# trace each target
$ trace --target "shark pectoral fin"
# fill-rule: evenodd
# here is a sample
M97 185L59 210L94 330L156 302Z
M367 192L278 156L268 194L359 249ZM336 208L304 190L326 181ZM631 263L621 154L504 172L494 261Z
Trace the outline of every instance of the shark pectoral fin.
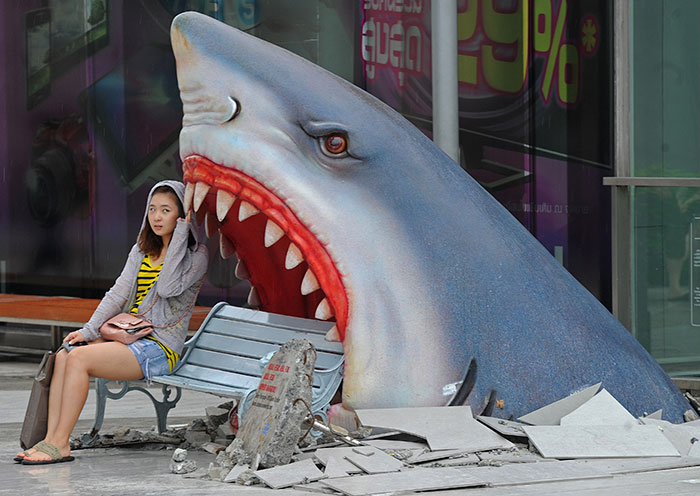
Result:
M464 405L476 382L477 372L477 364L475 359L472 358L459 388L451 399L447 404L447 406L459 406Z

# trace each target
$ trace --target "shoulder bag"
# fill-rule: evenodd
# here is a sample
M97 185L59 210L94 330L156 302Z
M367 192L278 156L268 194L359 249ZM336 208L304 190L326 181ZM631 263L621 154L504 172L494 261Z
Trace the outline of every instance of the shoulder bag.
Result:
M205 275L201 280L191 303L178 320L163 326L154 326L151 321L143 316L152 309L159 297L157 294L153 302L149 308L142 313L137 314L123 313L118 314L105 322L100 328L100 334L106 340L116 341L126 344L130 344L150 334L157 328L167 328L175 325L182 321L194 305L205 278Z

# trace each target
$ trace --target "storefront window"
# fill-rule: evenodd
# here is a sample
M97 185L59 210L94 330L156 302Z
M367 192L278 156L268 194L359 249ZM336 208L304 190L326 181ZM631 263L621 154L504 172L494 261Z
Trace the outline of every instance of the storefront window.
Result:
M612 3L605 1L537 0L459 0L458 5L459 109L461 166L492 194L581 282L606 305L610 305L610 194L602 187L603 177L613 175L612 148L611 29ZM362 1L361 52L366 89L397 109L428 135L432 135L431 34L430 0L396 2Z
M182 110L169 35L171 20L180 12L193 9L288 49L352 81L356 72L354 55L357 5L352 2L277 0L12 0L0 2L0 155L0 292L100 298L118 275L141 224L145 199L152 184L161 179L182 177L178 146ZM244 305L250 285L234 277L235 257L225 261L218 255L218 235L209 241L211 267L199 301L206 305L222 300Z
M700 3L691 0L681 1L635 0L630 3L631 25L630 36L632 72L631 77L631 170L633 176L661 178L700 178L698 159L700 155L700 117L697 112L700 102L700 35L696 29L700 18ZM672 187L653 186L632 188L633 282L633 325L635 335L670 374L700 371L700 265L700 189L683 185L682 181Z

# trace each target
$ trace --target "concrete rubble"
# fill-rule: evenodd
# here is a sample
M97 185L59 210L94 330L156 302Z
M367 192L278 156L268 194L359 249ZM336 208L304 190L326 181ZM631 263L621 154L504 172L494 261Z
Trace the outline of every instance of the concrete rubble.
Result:
M674 424L661 419L663 412L658 412L636 419L607 391L597 385L546 406L521 418L531 420L526 422L471 415L470 407L455 407L358 410L359 428L349 434L341 429L307 432L306 410L294 409L294 399L307 393L309 368L313 371L313 362L304 365L305 343L298 343L270 362L274 366L290 366L286 382L275 382L279 390L268 395L268 416L261 422L254 417L245 417L241 427L260 442L246 444L234 435L235 401L205 408L206 416L159 434L154 429L144 432L124 427L103 435L79 447L105 447L127 445L177 446L169 463L169 472L186 477L229 484L357 496L394 492L506 486L545 482L598 480L615 476L700 466L700 421ZM212 457L208 465L189 460L187 449L210 453ZM265 436L274 429L291 431L277 437L276 443L264 445ZM349 446L348 438L358 445Z
M700 423L674 424L658 419L660 413L638 419L633 418L604 388L592 395L586 390L587 400L571 399L528 418L545 418L540 426L489 417L472 418L470 409L462 407L442 407L435 418L431 409L409 408L382 412L374 409L370 415L358 410L358 418L381 424L381 428L370 429L365 425L351 434L362 446L349 446L330 435L315 433L297 444L289 461L258 469L251 453L235 440L225 447L212 441L223 422L227 423L230 416L225 405L206 409L207 419L194 421L179 432L181 445L210 452L214 457L208 467L196 471L196 464L188 462L186 450L175 449L170 465L171 472L204 479L239 485L260 485L274 489L289 488L302 491L361 496L391 492L503 486L553 481L571 481L608 478L615 475L700 466ZM465 427L471 432L489 431L488 435L478 435L470 438L455 431L458 442L444 448L449 430L462 431ZM654 444L650 452L636 451L640 440ZM112 439L134 437L133 432L115 432ZM441 450L430 446L430 438L440 440ZM484 449L484 439L495 445L494 449ZM443 424L438 432L433 425L438 420ZM543 448L543 431L547 440Z

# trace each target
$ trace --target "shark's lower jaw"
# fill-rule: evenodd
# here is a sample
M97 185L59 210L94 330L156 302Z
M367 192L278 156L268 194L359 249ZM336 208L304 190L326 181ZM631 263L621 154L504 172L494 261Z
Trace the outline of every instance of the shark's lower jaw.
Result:
M347 326L348 299L340 274L332 258L322 243L298 218L288 205L260 182L238 170L217 164L202 156L195 155L185 158L183 165L184 180L186 184L186 210L193 206L199 219L204 221L208 237L220 231L220 251L223 258L236 254L239 260L236 270L236 277L248 279L252 287L248 300L249 305L269 312L292 316L336 321L337 333L332 330L328 335L343 340Z

